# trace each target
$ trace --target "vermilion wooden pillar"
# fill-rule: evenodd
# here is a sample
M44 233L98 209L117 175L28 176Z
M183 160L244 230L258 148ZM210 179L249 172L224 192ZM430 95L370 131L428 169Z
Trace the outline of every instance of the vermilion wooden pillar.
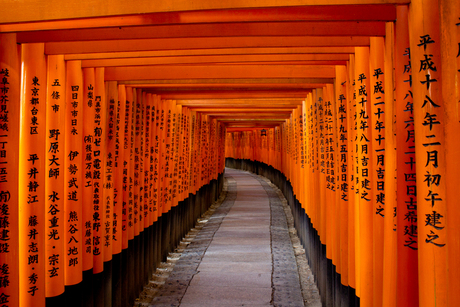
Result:
M2 281L6 282L5 286L0 289L0 296L4 301L12 306L19 306L20 301L19 294L19 225L18 220L24 216L19 214L18 176L19 162L24 163L18 156L20 141L20 81L21 75L19 59L18 55L19 51L16 42L16 34L0 34L0 139L0 162L2 166L0 181L0 202L4 210L0 214L1 225L0 262L8 267L0 276Z
M386 25L385 48L385 61L384 65L386 74L384 75L385 85L385 97L386 101L385 106L385 162L386 166L385 171L385 207L384 236L383 280L383 295L382 306L389 307L396 305L396 270L396 259L397 255L396 250L396 218L395 214L396 208L396 155L396 129L394 91L394 23L388 22Z
M158 141L158 146L159 150L158 161L164 161L165 153L165 135L166 137L165 130L166 130L165 125L166 120L165 119L165 111L164 104L163 100L159 100L157 110L157 120L159 117L157 129ZM159 163L159 171L158 190L158 194L159 214L160 216L167 212L165 208L164 196L165 172L165 167L164 163Z
M140 174L141 166L140 161L141 135L140 131L142 127L142 115L141 96L142 92L138 89L133 89L134 118L134 143L133 164L133 168L134 172L133 177L133 217L134 233L134 237L137 237L142 230L140 224L139 218L141 213L140 212L139 204L140 184Z
M356 60L355 65L355 80L357 119L357 154L358 160L357 196L359 199L359 219L358 224L360 237L358 246L359 250L359 261L360 291L361 303L363 307L373 305L373 215L375 214L373 205L374 193L374 188L372 184L374 179L373 168L375 164L372 158L372 140L373 136L371 119L372 115L370 93L371 89L370 85L369 62L369 47L355 47Z
M65 127L64 172L63 176L65 184L64 193L64 209L62 213L64 229L64 233L63 237L65 241L63 268L65 268L65 281L66 285L74 285L82 282L82 237L83 227L81 218L83 218L82 210L83 200L83 135L83 85L81 63L80 61L68 61L67 66L65 89ZM50 80L54 85L57 80Z
M327 240L327 213L328 207L326 204L326 188L325 145L325 131L324 122L325 118L324 113L324 97L323 88L319 88L315 90L317 94L316 98L317 114L318 127L317 138L318 136L317 143L318 165L317 167L319 179L319 186L318 193L319 199L318 208L319 220L318 218L319 226L318 231L322 244L326 244Z
M356 113L356 98L354 90L355 78L355 56L352 54L348 63L347 69L348 73L348 78L347 95L348 128L349 140L348 155L349 167L348 182L349 186L348 217L348 259L349 285L358 291L358 286L359 278L357 278L358 273L356 265L358 256L357 249L357 243L359 242L358 233L359 229L356 224L358 211L357 212L359 198L356 194L356 181L357 159L356 146L357 124L355 119Z
M372 153L373 165L372 169L374 176L372 184L375 192L373 196L373 286L374 307L382 306L383 292L383 262L384 256L383 252L384 244L383 236L384 226L384 217L386 212L385 177L385 173L386 169L385 164L385 123L385 98L386 86L384 78L385 71L384 62L384 58L385 46L383 37L370 37L370 62L369 66L370 86L368 90L368 96L371 101L371 105Z
M164 213L168 213L172 207L172 198L171 194L172 186L172 180L173 168L172 164L173 150L173 139L172 135L173 123L172 121L173 117L173 101L169 100L164 100L165 119L164 130L165 136L164 159L165 163L164 168L163 196L164 206ZM197 176L198 180L200 177L198 172Z
M135 154L136 152L137 165L135 162L135 187L136 189L135 198L137 194L137 199L135 199L135 207L138 211L137 215L138 221L138 234L144 232L144 205L143 201L144 185L144 151L144 128L145 124L144 117L145 110L144 109L144 97L142 89L137 88L136 91L136 148Z
M313 89L312 94L310 112L312 118L311 120L312 134L310 146L311 152L310 151L311 157L311 178L310 182L312 183L311 188L311 213L312 224L319 233L320 227L320 217L321 212L319 206L320 201L319 194L320 196L319 189L319 126L318 122L317 97L317 89ZM284 139L283 130L280 129L280 137L282 141ZM281 150L283 150L283 144L281 144Z
M417 207L418 216L417 221L418 243L419 302L420 306L447 306L447 289L448 285L446 260L447 254L447 220L448 216L446 186L448 179L446 175L446 170L449 162L446 156L446 147L445 129L447 121L445 110L450 101L444 101L442 96L443 86L443 80L441 56L441 43L439 1L435 0L415 0L410 4L409 21L410 51L412 71L412 83L414 122L415 132Z
M114 176L114 215L113 232L114 236L113 247L113 254L119 254L125 248L125 244L127 244L127 235L125 222L126 220L124 194L125 167L124 162L126 161L125 154L126 141L125 136L127 107L126 98L126 89L125 85L118 85L118 97L117 112L115 134L115 154L114 169L115 167Z
M174 100L172 107L173 118L172 121L172 140L171 151L172 149L171 164L172 173L171 182L171 190L172 206L175 207L177 206L179 201L178 192L178 187L177 183L179 178L178 171L179 147L180 123L180 105L179 107ZM206 170L207 174L207 168Z
M112 268L112 306L116 307L125 305L128 297L127 293L128 285L128 279L126 278L128 274L127 256L127 252L124 248L124 241L127 241L126 233L123 229L123 224L126 220L123 214L124 192L123 186L124 174L124 136L126 108L126 87L123 85L118 85L116 89L117 93L116 110L116 118L114 130L115 146L113 167L114 197L113 201L112 244L113 263Z
M105 173L104 157L106 150L106 118L104 112L106 108L106 101L104 79L104 68L95 68L95 74L94 97L95 110L94 117L94 132L93 161L93 207L94 211L93 216L93 273L96 274L103 272L104 268L104 241L105 221L103 193L103 180Z
M48 63L47 90L46 101L46 136L47 160L65 161L66 151L65 143L68 138L66 134L65 124L66 108L66 68L63 56L48 56ZM64 164L62 173L59 167L46 164L45 173L45 183L46 195L51 195L51 197L45 199L46 203L46 208L54 208L55 210L47 211L47 217L46 232L53 235L50 240L46 240L46 258L50 257L58 251L64 256L66 256L65 250L67 246L65 238L68 227L64 227L64 225L68 226L64 217L64 204L66 201L65 184L68 171ZM64 293L64 278L68 275L64 272L71 268L67 265L67 257L62 257L62 261L53 265L49 262L46 263L46 271L56 271L56 274L50 275L46 275L46 297L53 297ZM76 278L81 277L81 267L77 267ZM81 248L78 248L74 251L81 256ZM77 233L82 227L77 227Z
M104 262L112 261L114 242L113 244L114 238L118 239L113 232L114 221L116 223L118 219L114 215L114 202L115 192L114 194L115 176L117 170L115 166L117 156L116 149L117 143L116 130L116 126L118 106L118 87L116 81L106 82L106 107L104 111L106 119L105 132L106 130L106 139L104 156L105 168L103 183L103 206L105 222L103 227L104 239Z
M338 171L337 177L338 181L337 186L338 186L340 218L340 250L341 272L340 270L342 284L348 287L349 283L348 252L349 246L348 247L349 199L349 177L348 170L351 169L350 164L348 150L349 152L349 143L350 133L348 124L347 89L349 81L347 75L346 66L336 66L336 92L337 114L336 118L338 130L338 151L337 155Z
M190 171L190 123L189 125L190 117L190 109L186 107L183 108L184 132L183 138L184 156L184 164L183 183L182 183L184 187L183 192L183 197L185 198L189 197L189 193L190 187L189 183Z
M94 92L95 80L95 72L94 68L84 68L83 71L83 132L82 131L84 148L82 150L84 166L83 181L82 185L83 187L82 196L83 200L82 215L83 234L82 257L82 270L87 271L93 268L93 222L94 206L93 202L94 190L94 185L93 181L94 175L94 161L100 158L94 155L96 150L95 139L95 111L96 105Z
M46 63L43 44L23 44L21 56L22 68L21 95L21 124L20 135L21 145L19 149L19 210L20 214L19 219L19 296L21 306L45 306L45 273L49 276L55 272L45 271L45 262L51 260L53 264L64 260L64 256L59 250L53 253L46 259L45 243L50 233L46 233L45 208L45 165L52 163L63 171L64 161L46 161L45 103L46 99Z
M447 256L447 260L446 264L447 270L447 306L456 306L460 305L460 280L458 277L460 274L460 263L457 258L460 253L460 211L458 207L458 200L460 197L460 190L458 187L458 175L460 172L460 165L459 161L460 153L460 144L458 140L458 133L460 130L460 111L459 107L460 99L460 88L459 86L460 78L460 4L458 1L449 1L439 0L440 12L440 30L441 36L440 44L442 73L441 71L442 91L442 100L444 104L445 142L445 157L447 162L446 175L446 196L447 200L446 207L447 214L446 219L446 228L447 236L446 240Z
M193 117L194 119L192 123L192 129L194 146L193 149L193 167L192 180L194 195L198 190L199 186L198 186L200 166L199 164L200 150L199 143L200 145L200 136L201 118L200 114L194 111L193 112ZM235 144L239 144L238 140ZM238 148L238 145L235 147Z
M335 169L331 166L335 164L333 158L335 154L335 144L336 144L334 135L335 133L334 129L332 112L335 111L333 107L333 103L332 88L326 87L323 88L323 126L324 152L320 153L324 155L324 160L325 184L323 188L325 189L325 202L321 205L326 207L325 210L326 218L324 221L326 225L326 241L322 242L326 244L326 254L327 258L332 260L332 263L336 265L336 260L334 259L335 247L335 242L334 229L337 223L335 216L336 210L335 187L335 175L331 176Z
M418 250L419 246L417 221L418 213L416 166L416 152L415 148L416 132L414 122L413 88L412 87L413 73L418 71L416 62L412 61L409 50L408 11L408 6L398 6L397 11L398 18L395 26L395 110L397 118L396 123L397 169L397 257L396 306L418 306ZM413 69L410 65L416 65Z
M135 107L133 95L133 87L126 87L126 101L127 107L125 121L128 126L125 130L125 141L127 141L127 145L125 149L126 177L126 185L127 183L126 191L124 191L124 202L126 202L127 217L127 221L128 241L133 239L135 235L134 218L134 196L133 198L134 190L134 153L135 137L134 139L135 131Z
M148 228L151 224L152 215L150 181L152 167L151 166L150 150L152 142L152 138L151 129L153 124L151 119L152 111L152 94L145 94L145 116L144 114L145 121L145 129L144 134L145 138L144 153L144 175L145 173L144 182L144 227Z
M154 111L155 123L153 129L153 133L152 137L153 141L153 161L154 167L153 172L154 176L153 181L153 194L154 216L155 223L162 214L160 204L161 204L160 195L160 170L161 166L159 161L160 157L160 152L161 148L160 143L161 142L160 138L161 134L160 125L160 100L159 96L155 96L153 104L154 106Z

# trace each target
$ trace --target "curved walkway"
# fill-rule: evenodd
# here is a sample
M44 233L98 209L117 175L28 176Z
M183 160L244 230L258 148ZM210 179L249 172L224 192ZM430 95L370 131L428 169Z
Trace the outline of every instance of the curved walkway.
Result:
M183 253L155 299L151 302L151 306L179 306L183 307L208 306L304 306L296 261L286 221L286 217L279 197L269 184L256 175L241 171L227 168L225 174L227 179L228 191L225 200L212 216Z

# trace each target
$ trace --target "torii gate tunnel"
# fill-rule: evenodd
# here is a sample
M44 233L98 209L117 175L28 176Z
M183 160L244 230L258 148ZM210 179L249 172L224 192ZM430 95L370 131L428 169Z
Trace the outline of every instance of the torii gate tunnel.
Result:
M293 211L295 222L317 282L324 306L460 306L460 179L460 86L460 0L313 0L127 1L86 1L2 0L0 10L0 306L130 306L153 271L221 192L225 165L264 174L282 189Z

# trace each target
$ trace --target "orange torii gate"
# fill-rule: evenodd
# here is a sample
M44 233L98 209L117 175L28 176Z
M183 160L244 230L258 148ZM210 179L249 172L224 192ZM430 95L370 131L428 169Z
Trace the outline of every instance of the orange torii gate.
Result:
M255 4L241 1L152 3L142 0L134 6L118 0L107 5L97 1L90 7L80 3L49 3L45 0L20 2L5 0L0 13L0 208L0 303L4 306L124 306L132 303L148 277L221 190L225 164L264 174L280 186L288 199L325 304L376 306L460 306L460 265L457 261L460 214L456 206L460 150L456 137L459 126L460 4L450 0L282 1L264 0Z

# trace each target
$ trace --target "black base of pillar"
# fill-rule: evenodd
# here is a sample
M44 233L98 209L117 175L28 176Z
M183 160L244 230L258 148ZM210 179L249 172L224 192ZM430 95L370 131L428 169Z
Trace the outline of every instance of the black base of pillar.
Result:
M93 298L94 306L98 307L100 306L104 306L104 300L105 296L104 289L105 287L104 272L100 272L102 273L93 274Z

